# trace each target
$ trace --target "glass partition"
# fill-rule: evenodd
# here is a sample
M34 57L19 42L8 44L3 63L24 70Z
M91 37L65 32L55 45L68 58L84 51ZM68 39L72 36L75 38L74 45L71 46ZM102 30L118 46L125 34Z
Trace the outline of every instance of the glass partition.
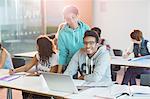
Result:
M40 35L41 31L41 0L0 0L0 13L1 11L0 18L0 40L2 44L11 54L25 52L31 51L35 50L35 40L38 35Z

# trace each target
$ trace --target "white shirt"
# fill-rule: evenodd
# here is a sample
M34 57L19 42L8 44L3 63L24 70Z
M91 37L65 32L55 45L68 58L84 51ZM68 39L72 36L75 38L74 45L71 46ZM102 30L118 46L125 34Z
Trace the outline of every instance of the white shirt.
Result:
M56 53L57 54L52 54L52 57L49 58L49 64L43 64L40 62L40 58L38 53L37 52L36 57L38 61L38 63L37 67L38 71L47 72L49 72L52 66L58 65L58 54Z

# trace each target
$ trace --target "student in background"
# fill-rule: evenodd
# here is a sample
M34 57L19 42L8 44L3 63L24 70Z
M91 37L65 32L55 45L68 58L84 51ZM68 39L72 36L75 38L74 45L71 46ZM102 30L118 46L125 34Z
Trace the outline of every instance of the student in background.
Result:
M110 45L106 39L102 38L101 37L101 29L97 27L94 27L90 29L93 30L98 34L99 38L99 44L101 45L105 45L111 56L115 55L114 54L113 51L110 46Z
M111 79L110 64L110 56L108 50L107 51L106 46L100 46L98 42L99 41L99 37L95 31L91 30L87 30L84 35L83 39L84 41L84 48L82 48L77 52L76 53L71 60L64 74L73 76L78 70L79 68L79 73L82 75L77 79L80 79L93 82L102 82L107 85L108 83L108 85L112 83Z
M54 42L55 47L55 51L58 51L58 45L57 41L56 34L55 35L51 35L47 36Z
M58 63L58 54L54 51L54 47L53 42L47 37L49 36L44 35L40 35L37 39L36 44L37 42L37 49L38 53L32 58L31 62L29 62L29 63L25 65L20 67L13 70L10 70L9 73L12 74L19 72L26 72L32 68L34 66L36 66L36 72L35 72L31 75L35 75L39 73L37 72L50 72L61 73L62 70L59 68ZM27 99L32 96L32 99L50 99L50 97L46 97L38 95L30 94L29 94L25 92L23 92L23 99Z
M13 66L11 56L7 50L3 47L2 46L1 42L0 44L0 69L3 69L1 68L6 69L13 69Z
M131 40L132 42L130 46L124 54L123 57L126 58L132 53L134 53L134 56L137 57L141 57L146 55L150 55L150 43L149 41L144 39L141 31L139 30L135 30L130 34ZM144 73L149 72L150 74L150 70L145 69L147 68L137 67L129 67L125 73L122 83L123 84L129 85L127 84L129 83L131 85L136 85L136 76L142 73Z
M89 29L89 26L88 26L80 20L79 21L78 14L79 16L79 12L77 8L78 7L72 6L68 6L64 8L63 13L64 18L65 22L60 25L58 31L57 36L58 34L58 42L59 58L59 64L63 66L64 70L70 61L72 57L79 49L83 47L83 38L85 31Z

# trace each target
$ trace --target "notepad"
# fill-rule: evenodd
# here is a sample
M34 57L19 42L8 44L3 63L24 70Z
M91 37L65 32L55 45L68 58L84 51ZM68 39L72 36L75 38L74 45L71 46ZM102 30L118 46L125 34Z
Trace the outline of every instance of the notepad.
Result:
M145 96L150 96L150 87L146 86L140 86L134 85L130 86L124 85L114 85L111 89L111 91L114 97L117 97L125 94L131 96L137 95L140 96L140 95Z
M2 81L6 81L7 82L15 80L25 75L24 73L17 73L13 75L7 75L0 77L1 82Z

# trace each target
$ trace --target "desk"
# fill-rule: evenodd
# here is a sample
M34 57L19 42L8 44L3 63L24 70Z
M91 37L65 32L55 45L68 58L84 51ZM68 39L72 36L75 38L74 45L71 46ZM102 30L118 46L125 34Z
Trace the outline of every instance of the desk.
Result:
M34 51L30 52L26 52L24 53L12 54L16 57L22 57L29 58L33 58L37 52L38 51Z
M124 59L123 57L115 56L113 56L111 60L111 64L117 65L128 66L141 67L143 67L150 68L150 59L144 59L141 61L142 60L136 61L128 61L128 59Z
M106 99L112 99L112 97L115 93L113 92L119 92L115 90L119 88L124 85L113 85L109 87L102 87L90 88L86 90L82 90L78 93L80 94L73 94L62 92L55 91L49 90L48 89L44 81L42 80L45 80L41 77L43 76L25 76L21 77L12 81L6 82L7 81L2 81L1 79L0 84L0 86L5 86L3 87L11 88L19 90L21 90L29 92L35 93L46 96L56 96L64 98L79 99L104 99L101 97L111 97ZM0 69L0 77L1 77L8 74L8 70L2 69ZM140 99L139 97L125 96L126 97L121 97L118 99L128 99L132 98L136 99ZM144 98L142 96L142 99L149 99L149 96L148 96ZM74 85L80 85L78 82L77 84ZM118 87L116 89L116 86L120 86ZM150 88L148 89L149 91L150 89ZM76 83L76 81L74 82Z
M7 88L11 88L19 90L27 91L28 92L37 93L38 95L40 94L46 96L48 96L53 95L51 96L65 97L69 95L70 95L70 93L60 92L49 90L45 84L43 80L42 76L37 77L35 76L30 77L32 76L24 76L22 77L21 77L12 81L7 82L5 81L0 80L0 86L6 87ZM4 75L8 74L8 70L0 69L0 76L4 76Z

